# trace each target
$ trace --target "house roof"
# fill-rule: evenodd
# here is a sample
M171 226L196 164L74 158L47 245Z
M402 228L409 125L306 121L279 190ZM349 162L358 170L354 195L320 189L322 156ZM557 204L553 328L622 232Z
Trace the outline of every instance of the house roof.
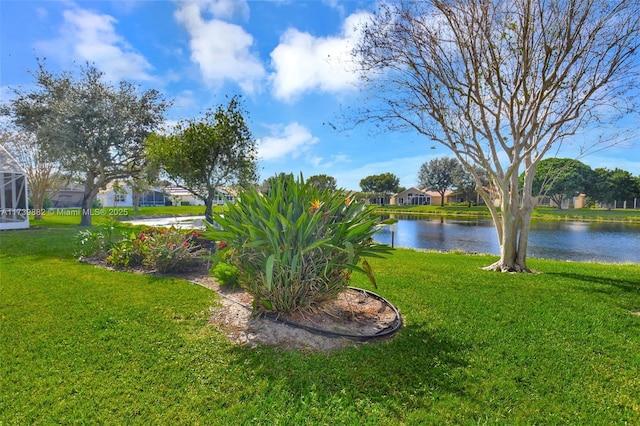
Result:
M0 145L0 172L4 172L17 173L25 174L26 172L20 165L13 157L5 147Z

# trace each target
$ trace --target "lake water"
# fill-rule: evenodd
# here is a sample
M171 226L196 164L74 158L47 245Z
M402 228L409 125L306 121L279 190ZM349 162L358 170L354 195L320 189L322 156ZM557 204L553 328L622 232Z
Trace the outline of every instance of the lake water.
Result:
M627 262L640 263L640 225L619 223L570 222L558 221L533 221L528 244L528 257L578 261L592 261L622 263ZM466 220L439 218L403 218L398 221L394 235L394 246L399 247L417 248L446 251L458 249L467 252L499 254L499 246L495 230L491 220ZM383 228L375 235L374 240L391 245L391 232L388 226Z

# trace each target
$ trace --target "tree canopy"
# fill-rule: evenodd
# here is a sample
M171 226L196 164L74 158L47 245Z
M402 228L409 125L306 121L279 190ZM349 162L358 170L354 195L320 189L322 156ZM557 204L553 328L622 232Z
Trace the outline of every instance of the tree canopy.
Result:
M209 109L202 118L180 121L169 135L151 134L147 140L147 155L150 161L164 171L168 178L206 203L205 216L211 220L213 200L224 187L236 185L245 186L257 180L257 155L256 142L250 131L245 118L246 113L243 109L241 96L232 96L226 105L218 105L215 110Z
M316 175L312 176L307 179L307 183L308 183L315 187L318 191L335 190L337 189L337 183L335 178L331 176L325 174Z
M436 158L422 165L418 174L418 182L421 187L438 192L441 196L441 206L444 206L445 196L446 191L453 187L457 176L460 175L460 164L455 158L445 157L440 158Z
M604 204L611 204L617 201L625 202L636 198L640 198L640 177L636 178L629 172L618 168L613 170L605 168L597 168L594 170L595 178L595 183L593 186L592 197Z
M638 112L637 99L626 95L637 86L640 62L637 58L640 51L640 3L632 0L442 0L398 1L381 2L373 17L360 28L362 36L354 50L354 58L360 67L360 80L367 98L363 106L355 111L356 123L373 122L381 129L411 131L423 135L428 142L435 141L447 147L474 177L477 189L491 212L500 245L500 259L486 269L506 271L528 271L526 263L527 245L535 199L532 195L535 166L555 146L581 129L605 120L613 121L623 115ZM491 186L484 187L474 166L485 171Z
M46 70L44 63L40 60L38 70L34 72L35 89L15 89L16 98L10 101L8 112L15 125L27 132L33 133L39 142L44 156L50 160L55 160L70 178L82 184L84 188L81 225L91 225L92 203L100 189L116 179L126 179L140 167L144 150L144 140L164 119L164 112L169 105L156 90L140 91L138 87L124 80L115 86L106 81L103 73L90 64L79 68L79 76L67 71L56 75Z
M592 169L587 165L577 160L566 158L549 158L541 161L536 165L536 171L533 182L533 194L547 196L555 203L558 208L562 208L562 203L564 199L573 197L583 193L590 193L592 188L595 184L596 176Z
M377 175L371 175L364 178L360 181L360 186L363 192L378 194L385 194L387 195L396 193L398 191L399 181L398 177L391 173L385 173Z

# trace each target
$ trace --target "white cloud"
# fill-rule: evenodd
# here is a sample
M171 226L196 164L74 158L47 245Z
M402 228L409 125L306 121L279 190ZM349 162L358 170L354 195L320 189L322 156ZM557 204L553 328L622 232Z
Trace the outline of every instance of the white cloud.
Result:
M152 67L143 55L135 51L131 45L121 36L116 32L115 25L118 21L110 15L100 14L82 9L64 10L63 15L64 20L60 37L54 40L36 43L37 47L49 56L58 57L65 61L72 59L77 59L91 63L95 63L96 67L103 71L110 80L139 80L148 81L154 79L149 73Z
M228 0L215 2L181 3L175 13L176 20L185 26L190 35L191 60L198 64L202 76L205 82L213 86L221 86L227 79L236 83L247 93L254 93L257 89L257 84L266 74L263 66L256 54L252 53L250 49L253 44L253 37L240 26L220 20L218 17L228 18L234 15L239 9L241 13L248 13L248 9L239 7L246 3ZM207 21L203 16L203 12L208 12L215 17Z
M316 168L328 169L338 164L345 163L349 163L350 161L349 157L344 154L338 154L334 155L331 155L328 160L323 157L317 156L311 156L311 155L306 158L306 161L311 164Z
M249 6L245 0L212 0L204 3L205 9L216 18L225 19L230 19L237 15L248 18L249 14Z
M258 140L258 157L264 160L268 161L280 159L289 156L292 158L296 158L310 146L318 142L318 138L313 136L308 129L296 122L284 126L280 125L275 126L271 126L271 135L262 138Z
M289 102L302 93L315 90L338 93L352 88L358 77L351 61L351 52L359 38L358 25L370 16L367 12L357 12L346 18L340 35L332 37L315 37L308 33L302 32L294 28L290 28L281 36L280 43L271 53L272 65L275 70L271 75L271 80L273 84L273 93L276 98Z

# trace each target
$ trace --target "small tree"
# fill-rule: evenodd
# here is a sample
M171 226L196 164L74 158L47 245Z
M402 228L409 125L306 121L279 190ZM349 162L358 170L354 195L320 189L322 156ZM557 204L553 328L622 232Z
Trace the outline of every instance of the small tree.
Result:
M445 157L434 159L422 165L419 172L418 177L419 185L426 189L438 192L441 196L441 206L444 206L445 200L445 195L446 191L452 188L454 184L456 176L460 174L460 164L455 158Z
M116 87L104 81L104 73L92 66L81 67L79 78L67 71L55 76L46 70L43 62L39 62L39 68L34 74L36 88L31 91L15 90L16 98L10 101L8 112L15 124L27 132L33 132L41 144L42 152L49 161L57 161L65 173L83 185L82 216L80 225L89 226L92 222L91 210L94 200L100 189L116 179L126 179L141 166L145 139L164 119L164 112L168 105L157 90L148 90L138 94L139 88L128 82L122 82Z
M454 176L453 185L455 190L463 194L470 208L472 204L472 198L477 198L476 181L473 174L462 167L458 167L458 173ZM485 187L489 185L488 180L484 171L476 167L475 170L475 174L480 177L482 187Z
M257 179L257 155L256 142L249 129L245 119L246 112L242 111L241 98L234 95L226 106L220 105L214 110L208 110L201 119L183 121L177 124L170 135L153 134L147 140L147 155L151 163L161 168L166 175L179 186L185 189L205 203L205 215L207 220L211 220L213 201L223 186L237 185L245 186Z
M573 159L563 158L551 158L540 161L536 167L536 171L533 183L533 193L548 196L560 210L564 199L573 197L583 193L589 193L596 180L596 175L590 167L579 161Z

